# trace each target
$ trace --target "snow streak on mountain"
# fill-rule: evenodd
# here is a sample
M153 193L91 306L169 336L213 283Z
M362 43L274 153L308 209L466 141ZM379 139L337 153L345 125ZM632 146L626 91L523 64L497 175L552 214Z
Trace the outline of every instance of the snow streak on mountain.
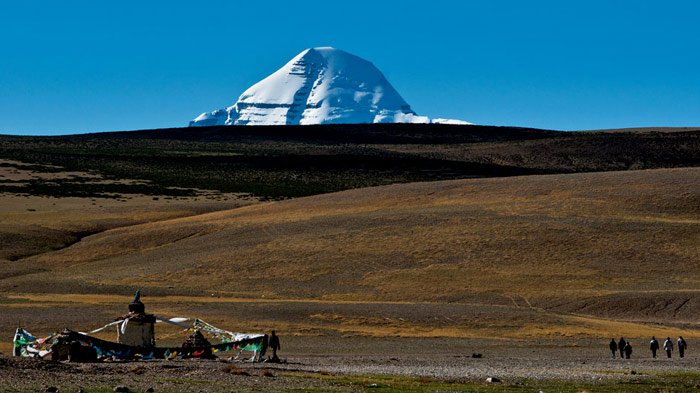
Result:
M224 109L202 114L190 122L190 126L231 125L289 125L371 123L436 123L469 124L463 121L446 119L430 119L424 116L418 116L372 63L344 51L328 47L321 47L304 50L277 71L245 91L234 105Z

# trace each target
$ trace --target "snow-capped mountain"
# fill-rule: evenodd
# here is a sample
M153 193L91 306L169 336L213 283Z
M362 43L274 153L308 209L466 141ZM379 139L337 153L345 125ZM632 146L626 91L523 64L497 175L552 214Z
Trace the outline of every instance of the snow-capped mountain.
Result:
M431 119L425 116L418 116L381 73L372 63L344 51L329 47L306 49L296 56L280 69L254 85L244 92L233 106L200 115L190 122L190 126L231 125L293 125L359 123L431 123L470 124L459 120L443 119Z

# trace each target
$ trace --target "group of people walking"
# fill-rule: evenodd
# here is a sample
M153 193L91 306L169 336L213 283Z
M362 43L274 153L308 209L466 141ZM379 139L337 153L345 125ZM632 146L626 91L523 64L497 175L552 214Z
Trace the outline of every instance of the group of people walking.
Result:
M609 347L611 354L611 358L615 359L618 351L621 359L630 359L633 350L630 342L621 337L618 343L613 337L610 342ZM684 358L687 347L687 344L681 335L677 340L677 346L679 357ZM674 344L670 337L667 337L663 345L663 349L666 353L668 358L672 358L672 353L674 349ZM660 348L659 341L654 337L652 337L649 346L653 358L657 358L657 352Z

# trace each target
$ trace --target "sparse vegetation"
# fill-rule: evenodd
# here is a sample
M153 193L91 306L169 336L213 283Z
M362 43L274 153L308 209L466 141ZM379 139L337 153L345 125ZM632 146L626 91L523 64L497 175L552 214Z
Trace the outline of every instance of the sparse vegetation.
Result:
M390 375L325 375L315 374L302 374L303 378L320 379L332 385L338 385L350 388L353 391L390 393L453 392L504 393L532 392L581 393L585 392L614 393L649 393L656 392L677 393L693 391L700 389L700 373L667 373L649 378L644 378L617 380L608 380L591 383L576 381L534 380L521 380L502 383L490 384L483 382L438 379L422 377L413 377Z
M143 181L137 185L96 185L82 179L58 180L51 184L31 182L27 185L0 185L0 191L29 193L33 195L107 197L130 193L150 195L191 195L198 189L245 193L264 198L290 198L385 184L476 177L507 176L528 174L639 169L700 165L700 131L591 133L569 133L502 127L392 124L290 127L208 127L81 135L60 137L0 137L0 158L21 161L25 166L48 165L66 170L98 173L109 180L136 179Z

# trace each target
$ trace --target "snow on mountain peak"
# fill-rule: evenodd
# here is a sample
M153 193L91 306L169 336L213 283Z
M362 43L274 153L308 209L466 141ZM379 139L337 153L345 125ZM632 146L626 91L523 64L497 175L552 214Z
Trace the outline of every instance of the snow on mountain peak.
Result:
M233 106L208 113L203 113L191 122L189 126L230 125L297 125L353 123L430 123L430 118L417 115L375 66L370 62L344 51L330 47L319 47L304 50L275 72L247 89Z

